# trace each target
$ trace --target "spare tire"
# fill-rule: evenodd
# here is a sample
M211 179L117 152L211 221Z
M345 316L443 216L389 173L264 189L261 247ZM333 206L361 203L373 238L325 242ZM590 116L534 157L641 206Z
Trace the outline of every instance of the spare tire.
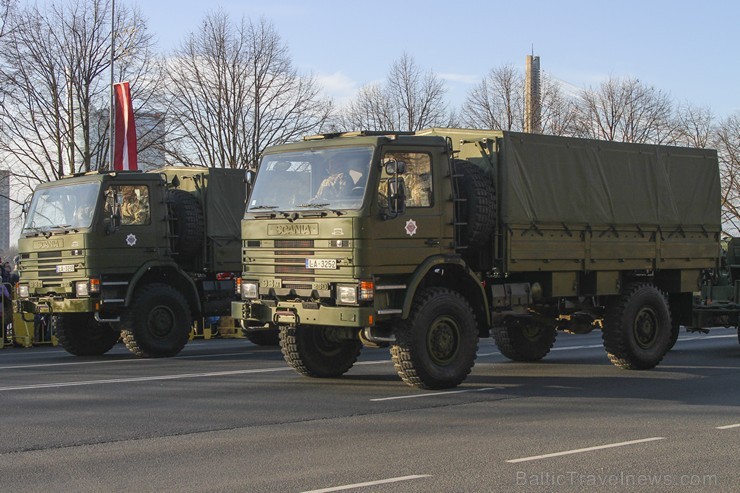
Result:
M174 236L172 243L175 252L184 257L188 257L193 256L199 253L203 241L204 229L204 215L200 204L196 197L190 193L183 190L173 189L168 191L167 198L172 218L172 233Z
M456 187L459 194L459 199L463 199L456 211L460 214L456 219L456 223L463 223L457 231L458 235L457 242L459 246L464 246L472 249L482 246L490 237L495 228L497 207L495 190L491 181L481 168L468 161L460 160L455 160L453 164L458 186Z

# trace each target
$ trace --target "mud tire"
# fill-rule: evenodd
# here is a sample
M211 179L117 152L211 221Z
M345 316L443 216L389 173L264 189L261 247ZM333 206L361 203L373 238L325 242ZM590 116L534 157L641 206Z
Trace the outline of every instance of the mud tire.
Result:
M436 287L422 290L415 300L409 318L396 333L396 343L392 345L390 351L395 368L400 378L410 386L426 389L443 389L457 386L464 380L473 368L477 354L478 344L478 330L476 318L470 305L459 293L446 288Z
M360 340L338 340L332 337L332 329L328 327L290 326L281 326L279 336L281 350L286 361L297 373L305 376L321 378L332 378L341 376L353 366L359 356L362 346Z
M251 330L243 331L247 339L254 344L260 346L278 346L280 343L280 331L276 328L269 329Z
M156 283L144 286L136 293L132 305L122 319L121 324L123 341L128 349L138 356L154 358L176 356L188 342L192 323L191 312L185 297L177 290L168 285Z
M57 314L50 317L51 330L56 336L61 346L69 353L78 356L95 356L105 354L120 340L120 333L108 323L101 323L96 321L91 313L75 313L73 314Z
M172 228L172 232L174 236L173 243L173 250L183 258L198 256L203 241L204 229L204 215L200 204L196 197L186 191L177 189L167 191L167 198L171 213L174 218Z
M461 245L467 246L470 251L481 246L489 239L496 225L496 211L497 207L495 190L489 178L479 167L468 161L460 160L454 160L455 171L458 176L460 197L466 200L462 204L462 217L457 219L467 224L462 229L458 240Z
M494 328L494 336L497 347L503 355L513 361L526 362L532 362L541 360L549 353L554 344L558 331L553 327L538 323L530 319L521 319L513 316L501 326Z
M604 346L610 361L616 366L624 369L641 370L651 369L658 365L669 349L673 328L669 306L665 294L650 283L630 284L621 296L615 298L607 307L602 335Z

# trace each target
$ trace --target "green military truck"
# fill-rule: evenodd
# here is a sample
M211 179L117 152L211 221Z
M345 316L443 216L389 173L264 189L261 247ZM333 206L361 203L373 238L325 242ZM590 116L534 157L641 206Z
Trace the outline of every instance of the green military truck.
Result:
M234 275L241 270L240 223L244 213L246 190L244 170L195 167L166 167L152 172L90 172L39 185L32 196L19 243L21 278L16 290L16 309L29 319L37 315L50 316L52 328L61 345L70 353L81 356L105 354L121 337L131 351L142 357L164 357L176 355L186 344L195 321L209 316L228 315L236 293Z
M503 355L518 361L538 361L550 351L558 331L584 333L600 328L609 360L623 369L650 369L658 364L677 338L680 325L694 326L693 293L699 291L707 271L719 267L720 191L717 156L715 151L662 146L629 144L498 131L455 129L430 129L414 133L362 132L321 135L266 150L242 224L243 272L239 287L242 300L232 304L232 316L249 328L280 328L280 345L286 361L300 374L317 377L341 376L354 364L362 346L389 346L396 371L407 384L422 388L449 388L461 383L474 366L479 338L493 335Z

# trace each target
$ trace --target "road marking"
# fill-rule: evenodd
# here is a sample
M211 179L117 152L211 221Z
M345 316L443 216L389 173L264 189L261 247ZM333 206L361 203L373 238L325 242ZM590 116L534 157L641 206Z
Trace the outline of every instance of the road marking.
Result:
M34 384L21 386L16 386L0 387L0 392L8 391L38 389L53 388L70 387L90 385L109 384L140 382L184 379L213 377L272 372L287 371L293 371L291 367L241 370L200 373L194 373L141 377L136 377L80 381Z
M723 430L729 429L736 428L740 427L740 423L736 424L728 425L716 427L716 429Z
M147 362L162 361L162 359L156 358L138 358L132 355L119 359L111 359L91 361L78 361L58 363L27 364L10 366L1 366L0 370L7 369L21 369L64 366L83 365L90 365L127 362ZM258 352L240 352L196 355L188 355L176 356L168 359L173 360L195 358L200 358L241 355L255 355L264 354L265 350Z
M386 479L361 483L358 483L315 490L305 491L302 493L325 493L348 490L350 489L366 487L399 482L431 477L431 475L409 475L411 476L406 476Z
M25 369L32 368L53 367L79 365L89 365L109 363L132 362L156 361L156 359L132 358L128 358L124 359L107 360L97 361L86 361L76 362L54 363L29 364L10 366L4 366L0 367L0 370L9 369Z
M575 346L565 347L559 348L561 347L555 347L550 350L552 351L558 351L577 350L584 349L599 348L603 348L603 344L595 344L593 345L587 345Z
M729 335L708 335L688 337L683 337L678 339L678 341L688 341L701 340L714 339L733 338L738 337L734 334Z
M612 448L632 445L666 439L666 437L654 437L650 438L604 445L572 450L523 458L508 460L505 462L510 463L517 463L555 457L581 453Z
M435 396L455 394L464 393L477 392L481 392L493 390L503 390L503 387L491 387L489 388L475 389L452 391L441 392L399 396L394 397L390 397L370 399L371 402L376 402L393 400L408 399L428 397Z

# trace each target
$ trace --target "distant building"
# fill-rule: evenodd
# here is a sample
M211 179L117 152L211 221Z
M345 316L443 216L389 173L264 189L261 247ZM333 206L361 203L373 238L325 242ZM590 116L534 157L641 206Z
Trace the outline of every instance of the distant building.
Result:
M0 170L0 251L4 252L8 250L10 246L10 202L9 198L10 190L10 172L7 170Z
M142 112L135 115L135 120L138 146L138 168L144 171L164 166L165 162L165 154L163 144L165 133L165 118L163 113L155 112Z
M146 171L164 166L165 162L165 154L163 145L165 134L165 114L160 112L137 112L135 116L135 121L137 140L137 159L138 169ZM107 127L109 110L105 108L96 112L96 121L99 126L92 135L100 135L104 139L108 139ZM100 169L99 163L94 163L91 169ZM107 152L105 158L105 166L108 162Z

